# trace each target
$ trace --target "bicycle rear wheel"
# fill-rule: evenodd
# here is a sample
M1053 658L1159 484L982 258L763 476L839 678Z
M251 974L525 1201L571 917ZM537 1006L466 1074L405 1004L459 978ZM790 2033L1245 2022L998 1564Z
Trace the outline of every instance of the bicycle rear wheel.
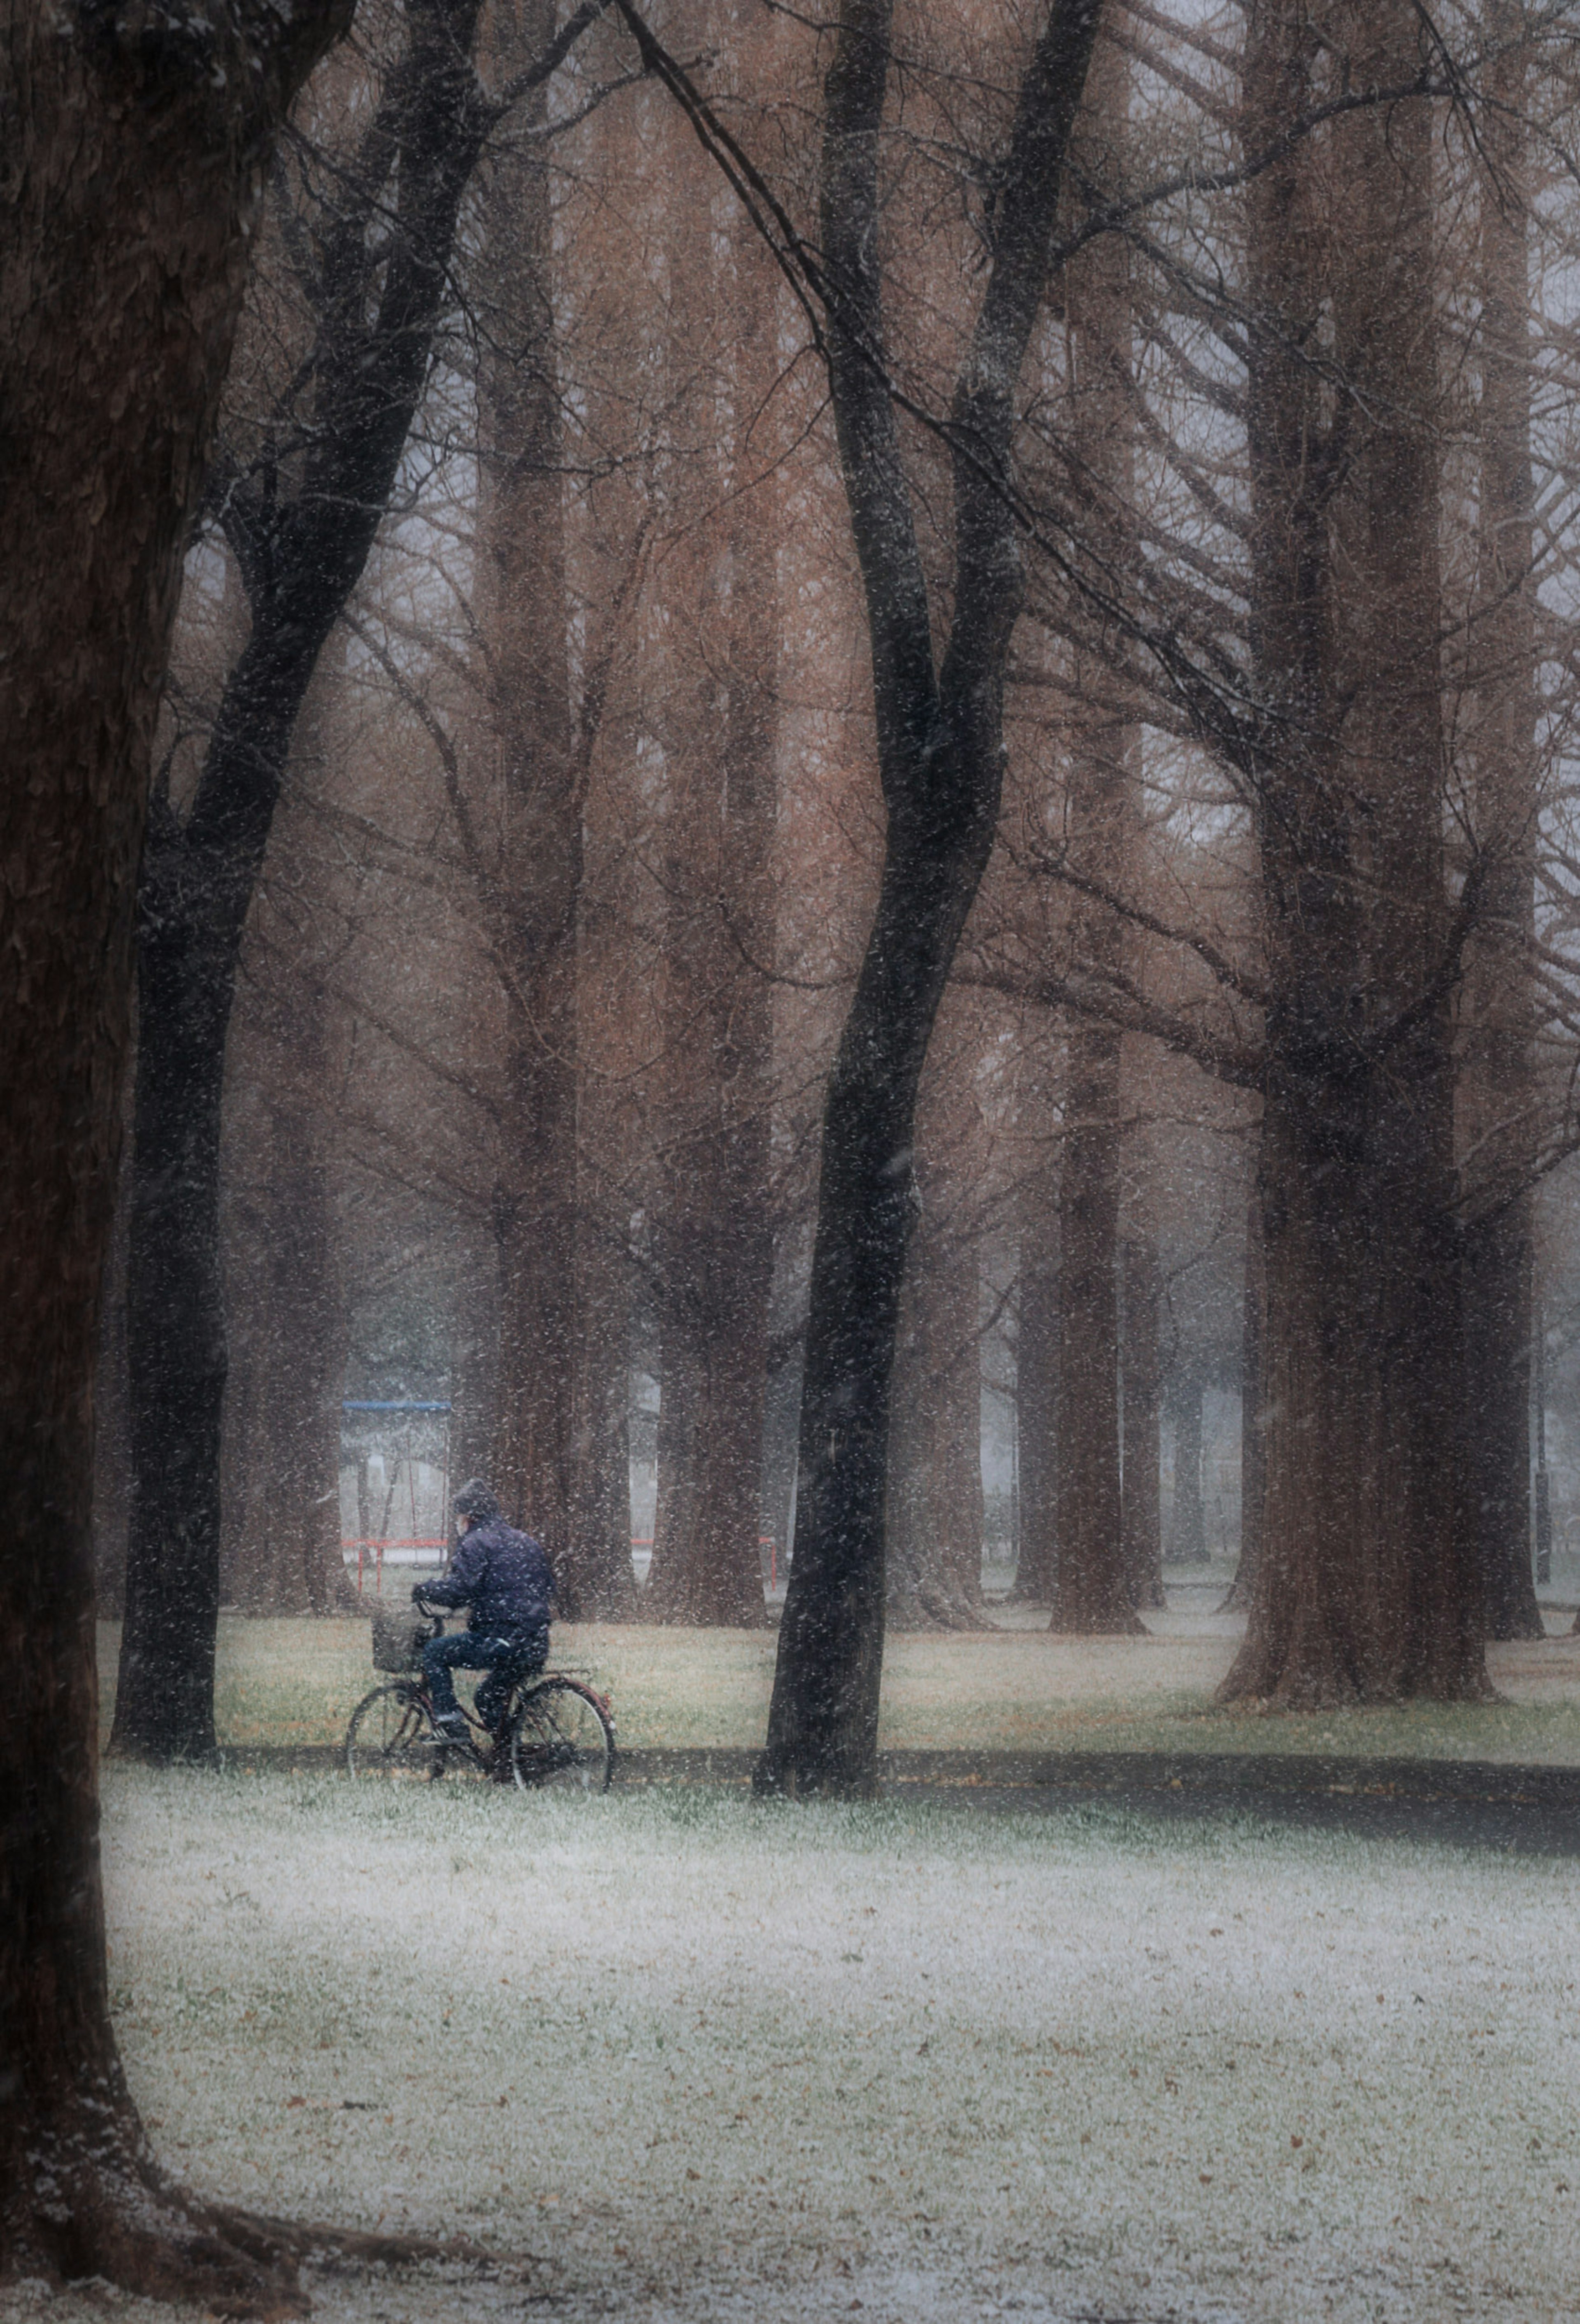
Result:
M345 1741L346 1769L354 1777L376 1776L389 1780L429 1781L452 1755L435 1729L426 1706L413 1686L400 1682L372 1690L352 1713Z
M533 1790L559 1789L602 1794L609 1789L612 1775L614 1744L612 1726L593 1691L571 1679L551 1678L528 1687L522 1694L511 1724L510 1740L511 1771L518 1788Z

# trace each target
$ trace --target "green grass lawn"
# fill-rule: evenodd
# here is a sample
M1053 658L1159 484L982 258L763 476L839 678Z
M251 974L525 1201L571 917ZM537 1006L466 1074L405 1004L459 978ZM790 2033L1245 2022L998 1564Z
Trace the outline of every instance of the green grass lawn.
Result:
M1175 1612L1155 1618L1162 1636L1074 1639L1020 1627L975 1635L898 1634L887 1642L880 1743L887 1749L1134 1750L1341 1753L1580 1764L1580 1640L1556 1635L1540 1643L1493 1648L1488 1660L1502 1701L1484 1706L1268 1716L1215 1710L1212 1696L1235 1651L1230 1621ZM630 1625L555 1626L553 1661L583 1671L612 1697L622 1748L754 1748L763 1739L776 1644L774 1631L694 1631ZM222 1618L216 1708L222 1741L234 1746L336 1743L354 1704L378 1680L370 1661L368 1624L358 1619L253 1619ZM106 1729L113 1696L118 1630L102 1626L101 1666Z

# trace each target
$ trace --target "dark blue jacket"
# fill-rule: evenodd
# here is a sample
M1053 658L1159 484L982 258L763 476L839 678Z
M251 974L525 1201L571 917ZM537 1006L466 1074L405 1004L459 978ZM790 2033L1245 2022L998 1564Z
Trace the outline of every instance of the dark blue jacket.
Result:
M470 1630L499 1635L547 1625L555 1582L547 1555L536 1540L509 1526L501 1517L473 1525L461 1541L447 1577L420 1585L422 1597L434 1605L450 1607L470 1605Z

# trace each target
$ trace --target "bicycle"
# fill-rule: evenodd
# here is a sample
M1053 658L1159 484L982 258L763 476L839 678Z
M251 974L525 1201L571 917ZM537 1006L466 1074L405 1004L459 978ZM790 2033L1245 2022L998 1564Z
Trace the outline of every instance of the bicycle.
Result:
M607 1700L570 1673L547 1671L534 1674L514 1688L497 1731L490 1729L462 1704L467 1732L458 1738L437 1729L431 1695L421 1672L421 1647L444 1632L444 1620L374 1607L374 1666L405 1674L369 1692L351 1715L344 1747L347 1772L354 1777L380 1776L387 1780L433 1781L454 1770L528 1790L572 1790L602 1794L611 1788L615 1752L615 1727Z

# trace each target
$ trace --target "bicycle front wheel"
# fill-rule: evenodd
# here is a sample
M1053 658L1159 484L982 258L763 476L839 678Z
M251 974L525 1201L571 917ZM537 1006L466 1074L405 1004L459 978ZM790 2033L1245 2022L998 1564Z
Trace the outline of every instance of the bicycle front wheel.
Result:
M413 1686L398 1683L372 1690L352 1713L345 1741L346 1771L354 1776L378 1776L392 1780L429 1781L440 1767L447 1748L435 1731L427 1709Z
M592 1691L573 1680L555 1677L530 1687L523 1693L511 1725L510 1741L511 1771L518 1788L536 1790L549 1788L599 1794L608 1791L612 1776L614 1741L612 1726Z

